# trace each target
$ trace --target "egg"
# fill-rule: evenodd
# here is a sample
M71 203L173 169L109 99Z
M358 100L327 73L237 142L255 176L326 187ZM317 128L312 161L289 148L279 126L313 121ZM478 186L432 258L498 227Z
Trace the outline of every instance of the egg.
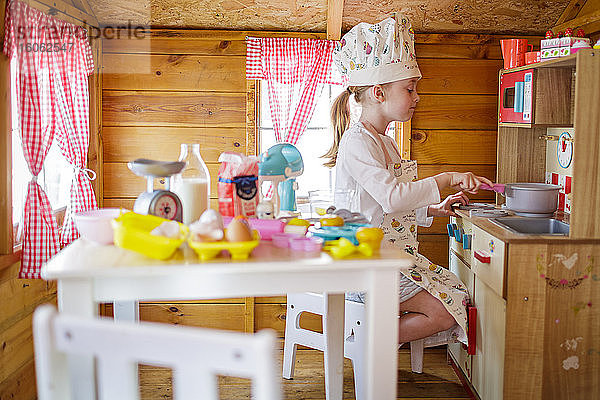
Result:
M233 219L228 226L225 232L225 237L228 241L233 242L248 241L252 240L252 232L246 218L238 216Z
M222 239L224 235L223 221L221 216L216 210L208 209L201 215L199 219L190 225L190 232L194 241L217 241Z
M170 221L165 221L155 228L150 232L152 235L163 236L173 239L176 239L180 237L180 228L178 223L175 221L168 220Z

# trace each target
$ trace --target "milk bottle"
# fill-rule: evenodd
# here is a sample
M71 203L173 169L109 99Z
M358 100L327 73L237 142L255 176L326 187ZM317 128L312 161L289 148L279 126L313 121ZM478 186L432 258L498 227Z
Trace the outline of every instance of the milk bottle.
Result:
M181 173L173 177L172 189L178 195L182 203L183 219L183 224L189 224L199 219L200 215L209 207L210 197L210 175L207 167L200 155L200 144L181 144L181 151L179 161L186 161L186 166Z

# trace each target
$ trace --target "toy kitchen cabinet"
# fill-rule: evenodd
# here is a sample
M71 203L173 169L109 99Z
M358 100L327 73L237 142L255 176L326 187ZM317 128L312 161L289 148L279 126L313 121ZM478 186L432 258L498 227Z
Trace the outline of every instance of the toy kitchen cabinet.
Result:
M528 121L515 113L514 99L505 100L502 96L513 96L516 91L506 90L500 83L499 106L497 183L542 182L552 179L547 160L557 158L560 165L569 167L569 193L564 194L570 205L557 212L555 217L569 223L569 235L533 234L521 233L502 227L489 218L471 216L467 210L459 210L449 226L450 242L449 266L467 286L477 313L476 321L469 326L470 333L477 339L471 355L461 344L449 344L449 355L479 398L487 400L506 399L600 399L600 248L600 50L586 50L567 57L500 72L501 82L508 82L503 76L516 72L527 71L531 86L517 92L531 93ZM569 148L560 142L562 130L569 132L570 154L563 154ZM513 101L512 113L502 113L502 106L510 106ZM497 197L497 205L502 204L502 197Z

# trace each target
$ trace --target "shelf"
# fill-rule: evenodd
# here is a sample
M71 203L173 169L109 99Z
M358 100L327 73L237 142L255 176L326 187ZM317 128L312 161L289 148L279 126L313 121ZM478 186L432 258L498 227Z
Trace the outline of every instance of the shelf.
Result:
M584 49L576 53L571 55L550 60L531 64L506 70L501 70L502 74L518 71L530 69L547 68L563 68L574 67L576 66L577 54L581 52L598 52L598 49Z

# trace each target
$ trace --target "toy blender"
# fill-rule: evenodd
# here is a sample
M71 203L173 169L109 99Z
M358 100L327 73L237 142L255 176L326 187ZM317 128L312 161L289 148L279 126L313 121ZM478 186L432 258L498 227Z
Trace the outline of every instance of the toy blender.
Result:
M296 177L300 176L303 172L303 161L300 153L294 145L287 143L280 143L271 147L266 151L260 155L259 168L259 187L261 190L261 198L265 198L262 192L262 183L268 181L272 183L273 193L272 201L275 212L279 214L282 211L296 211L296 200L295 191L297 187Z
M182 205L181 201L177 195L170 191L170 177L180 172L185 166L186 162L167 162L144 159L137 159L128 163L128 168L138 176L146 177L147 181L147 191L140 194L137 198L134 204L134 212L141 214L149 214L161 217L167 219L182 222ZM166 178L166 190L153 190L154 178L162 178Z

